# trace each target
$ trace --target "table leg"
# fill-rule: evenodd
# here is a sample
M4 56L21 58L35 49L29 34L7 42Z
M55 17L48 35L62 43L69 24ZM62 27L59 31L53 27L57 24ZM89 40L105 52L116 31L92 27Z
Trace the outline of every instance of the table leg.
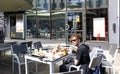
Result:
M12 74L14 74L14 57L12 55Z
M53 74L54 72L54 65L51 61L50 66L50 74Z
M25 73L28 74L29 74L28 65L27 59L25 57Z
M35 70L36 74L38 73L38 65L36 60L35 65Z

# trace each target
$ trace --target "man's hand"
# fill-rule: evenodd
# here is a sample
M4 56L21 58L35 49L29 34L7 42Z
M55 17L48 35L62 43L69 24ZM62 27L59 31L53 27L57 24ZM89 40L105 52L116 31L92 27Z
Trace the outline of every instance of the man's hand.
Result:
M76 65L78 64L78 60L76 58L74 61L75 66Z

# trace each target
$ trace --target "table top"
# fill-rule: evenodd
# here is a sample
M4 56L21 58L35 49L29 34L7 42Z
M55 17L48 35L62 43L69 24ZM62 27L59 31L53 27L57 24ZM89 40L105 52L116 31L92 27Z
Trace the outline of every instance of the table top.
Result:
M25 58L37 61L41 61L46 63L47 62L55 62L53 63L59 62L59 61L64 59L72 55L73 54L68 54L63 56L62 56L58 58L52 60L48 58L44 57L37 56L31 55L25 55Z

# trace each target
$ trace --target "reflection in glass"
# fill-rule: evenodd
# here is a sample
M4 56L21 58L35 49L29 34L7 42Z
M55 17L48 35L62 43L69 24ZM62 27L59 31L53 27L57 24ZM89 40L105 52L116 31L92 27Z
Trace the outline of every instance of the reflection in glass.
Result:
M102 5L102 1L101 0L97 0L96 3L96 7L100 7Z
M70 11L72 12L68 12L67 15L67 25L69 26L67 30L66 28L66 38L69 42L69 39L72 34L76 34L76 33L81 35L82 37L83 29L83 19L85 18L81 17L84 15L83 12L78 12L74 11L76 12Z
M63 38L65 35L65 12L55 12L53 13L52 14L52 37L54 38L58 37L56 38Z
M91 34L92 32L92 28L91 26L92 22L92 18L95 17L104 17L105 15L105 18L107 14L104 14L108 12L105 10L101 10L103 6L104 7L107 7L108 1L109 0L37 0L33 0L33 7L27 14L27 31L30 37L32 37L32 32L31 34L32 29L36 23L38 26L38 37L42 38L45 37L50 37L50 25L52 28L53 35L52 33L53 38L57 38L64 37L64 34L63 34L65 30L65 20L67 25L68 23L70 26L69 31L72 27L73 28L73 21L75 17L75 15L79 15L80 22L76 23L79 24L80 24L80 26L78 25L79 30L83 30L82 25L83 24L85 24L81 21L84 20L84 15L78 11L81 11L81 8L84 12L85 5L85 1L87 2L86 5L87 9L90 8L93 8L93 9L88 11L88 9L86 12L87 19L86 19L87 21L85 25L86 25L87 29L86 28L87 32L87 35L93 35ZM51 11L51 16L50 13L48 10L50 10L50 2L51 4L51 10L54 10L58 9L59 10L52 12L54 11ZM97 9L100 8L101 6L101 9L97 10L92 10L94 9L97 8ZM65 18L65 13L67 13L67 18ZM38 6L36 10L36 1L37 1L37 6ZM62 10L66 8L67 7L66 11L64 10ZM62 11L61 10L65 12L59 12L57 11ZM86 36L90 38L88 39L93 39L88 36ZM77 27L75 26L74 26L75 29ZM67 3L65 2L67 1ZM51 21L52 19L52 23ZM65 5L66 4L68 5Z
M38 0L37 5L39 7L41 7L40 0Z
M61 0L60 4L60 8L63 9L65 6L63 0Z
M47 4L46 0L44 0L44 2L43 6L45 10L48 10L48 2Z
M55 0L53 0L52 6L52 10L55 10L56 6Z
M86 7L88 8L92 8L93 6L92 1L90 0L85 1L87 2L86 5L87 3Z
M68 25L70 26L68 30L74 29L75 30L82 30L82 13L80 12L68 12L67 17Z
M85 0L67 0L67 8L70 9L75 9L78 8L76 9L83 8L85 7Z
M86 3L87 1L86 5L87 3L86 7L89 8L94 8L103 7L107 7L108 4L108 0L87 0Z

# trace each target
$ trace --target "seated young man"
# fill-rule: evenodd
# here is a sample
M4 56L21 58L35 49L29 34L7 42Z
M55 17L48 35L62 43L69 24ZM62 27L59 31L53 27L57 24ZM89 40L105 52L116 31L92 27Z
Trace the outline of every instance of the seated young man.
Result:
M81 68L83 68L85 70L89 69L88 68L89 63L90 61L89 50L89 46L85 45L87 44L82 44L81 41L81 36L76 34L73 34L70 39L70 40L72 43L72 45L77 46L77 49L72 49L75 51L75 55L76 54L74 59L68 63L63 63L60 67L60 72L65 72L69 70L69 66L74 64L74 65L78 66L76 65L82 65ZM86 70L85 72L87 72Z

